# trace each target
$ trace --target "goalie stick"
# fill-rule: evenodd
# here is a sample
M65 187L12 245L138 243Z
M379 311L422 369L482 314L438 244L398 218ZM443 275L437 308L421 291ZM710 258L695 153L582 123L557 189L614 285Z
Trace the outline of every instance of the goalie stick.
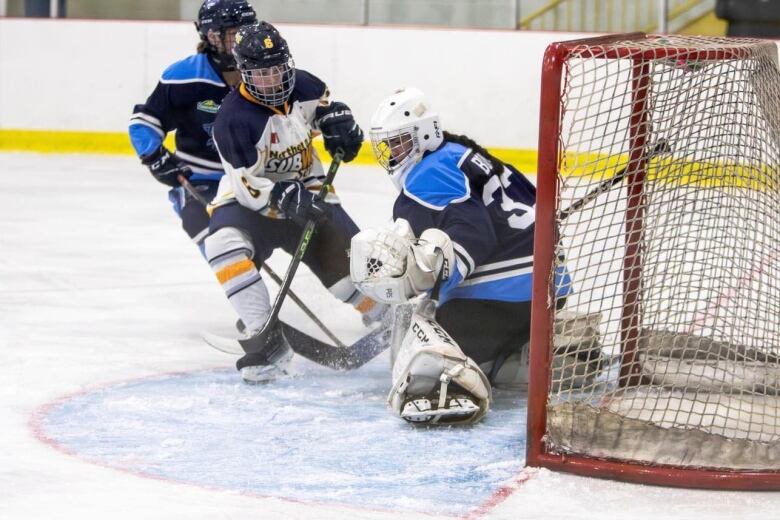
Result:
M380 327L347 346L340 342L338 346L331 345L312 337L307 334L284 322L279 320L276 325L281 328L282 335L295 353L318 364L337 370L350 370L357 369L373 359L389 347L391 328ZM212 347L225 353L237 355L245 355L245 350L240 340L203 332L203 340Z

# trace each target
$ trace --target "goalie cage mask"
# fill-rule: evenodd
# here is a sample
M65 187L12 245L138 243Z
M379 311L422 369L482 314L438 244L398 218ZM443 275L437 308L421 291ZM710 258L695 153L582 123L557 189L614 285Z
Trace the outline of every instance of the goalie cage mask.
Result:
M443 142L443 133L438 114L430 108L422 92L415 88L406 88L398 91L381 102L371 118L369 133L373 151L380 165L392 174L406 165L418 162L426 151L435 151Z

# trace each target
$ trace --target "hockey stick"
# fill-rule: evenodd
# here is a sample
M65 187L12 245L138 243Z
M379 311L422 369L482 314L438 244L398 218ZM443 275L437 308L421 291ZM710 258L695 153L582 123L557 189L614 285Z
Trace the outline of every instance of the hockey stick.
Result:
M251 337L238 340L246 354L259 353L264 349L273 330L277 325L281 304L289 291L292 280L299 266L311 240L317 224L315 220L308 220L304 228L297 247L275 299L269 316L263 328ZM324 200L332 184L342 160L343 152L339 149L334 155L326 177L317 196L320 200Z
M178 174L177 179L181 186L197 201L205 208L210 204L207 199L201 195L183 174Z
M565 220L574 212L580 209L603 193L622 181L628 174L632 165L630 160L628 165L616 172L614 176L602 182L588 193L576 201L567 208L559 211L558 216L559 221ZM653 158L659 155L671 152L672 150L667 139L659 138L653 148L646 153L640 160L648 161ZM535 222L528 227L532 230L535 226Z
M565 209L560 212L558 216L559 220L565 220L572 213L580 209L593 200L599 195L619 183L627 176L631 162L620 170L611 178L601 182L597 187ZM671 147L666 139L660 137L653 148L644 155L640 160L648 161L658 155L671 152Z
M314 322L326 336L338 346L345 346L328 328L306 305L290 288L289 293L290 298L296 303L306 316ZM183 188L196 200L206 208L209 203L195 188L184 175L178 174L177 179ZM280 286L282 285L282 280L271 267L263 262L262 267L275 283Z
M295 353L320 365L339 370L352 370L360 367L373 359L389 347L391 328L380 327L360 338L350 345L341 347L329 344L312 337L279 319L277 324L282 334ZM216 350L235 355L243 355L245 351L239 340L208 333L203 333L203 340Z
M311 321L313 321L318 327L330 340L334 342L336 346L343 347L345 346L339 339L306 305L290 288L289 291L289 296ZM267 264L263 262L262 267L277 285L281 287L283 281L279 275Z

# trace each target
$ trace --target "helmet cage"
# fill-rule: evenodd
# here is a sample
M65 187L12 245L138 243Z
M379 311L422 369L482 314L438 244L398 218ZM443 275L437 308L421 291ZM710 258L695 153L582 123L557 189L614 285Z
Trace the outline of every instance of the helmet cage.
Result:
M419 139L418 134L419 128L415 126L410 126L391 131L375 131L373 130L369 132L373 152L377 160L382 167L389 172L399 169L411 161L416 161L420 153Z
M294 61L292 57L288 56L286 61L280 64L265 67L249 68L245 63L239 67L244 85L248 92L261 103L271 106L279 106L284 104L289 98L295 86L296 74Z

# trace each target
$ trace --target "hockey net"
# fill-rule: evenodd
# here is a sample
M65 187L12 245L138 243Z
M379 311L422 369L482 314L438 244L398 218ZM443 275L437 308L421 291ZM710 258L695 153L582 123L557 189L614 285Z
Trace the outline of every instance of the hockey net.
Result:
M528 463L585 473L658 483L711 487L780 487L780 418L780 80L775 43L761 40L632 34L553 44L548 48L543 71L529 404ZM562 265L570 272L571 294L557 299L553 273Z

